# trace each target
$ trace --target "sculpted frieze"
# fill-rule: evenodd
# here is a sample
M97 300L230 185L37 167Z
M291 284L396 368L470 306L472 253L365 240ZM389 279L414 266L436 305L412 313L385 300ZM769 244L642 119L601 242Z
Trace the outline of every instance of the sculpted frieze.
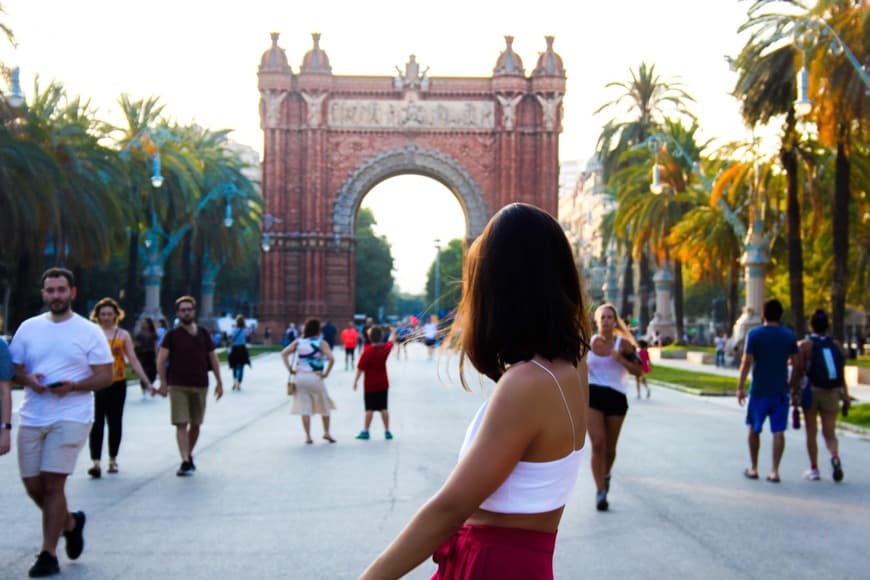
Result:
M495 121L494 103L477 101L432 101L410 100L394 101L355 99L336 99L329 102L328 117L329 126L335 128L360 129L416 129L493 130Z

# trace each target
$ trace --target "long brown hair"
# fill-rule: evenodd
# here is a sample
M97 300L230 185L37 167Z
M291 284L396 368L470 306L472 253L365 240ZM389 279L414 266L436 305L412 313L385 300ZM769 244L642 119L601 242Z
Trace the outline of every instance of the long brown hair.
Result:
M465 260L462 297L448 344L458 341L460 353L460 379L464 389L469 390L462 373L466 356L479 372L496 382L510 365L539 355L549 360L560 358L577 365L587 352L590 332L581 282L570 245L557 221L543 210L527 204L513 203L503 208L492 217L480 237L472 245Z

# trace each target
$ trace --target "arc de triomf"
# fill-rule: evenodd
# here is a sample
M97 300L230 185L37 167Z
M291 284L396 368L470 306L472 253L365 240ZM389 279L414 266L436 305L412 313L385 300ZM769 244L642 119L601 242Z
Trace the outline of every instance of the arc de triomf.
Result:
M562 59L553 51L553 37L548 37L532 73L527 78L521 58L514 52L509 36L490 77L430 77L413 56L394 76L334 76L327 54L320 46L320 34L313 34L313 47L305 54L299 72L295 74L278 42L279 33L272 33L272 46L263 54L258 73L261 124L264 134L262 185L265 202L264 227L269 235L271 249L262 256L260 279L260 322L278 336L287 324L313 315L341 326L354 315L355 279L355 219L363 197L379 182L401 174L419 174L437 180L453 192L464 211L468 240L477 237L494 211L513 201L532 203L556 215L558 192L558 145L566 80Z

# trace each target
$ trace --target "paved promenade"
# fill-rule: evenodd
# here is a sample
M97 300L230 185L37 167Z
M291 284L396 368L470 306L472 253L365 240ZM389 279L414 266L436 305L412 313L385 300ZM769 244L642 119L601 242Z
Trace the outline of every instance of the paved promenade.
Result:
M313 421L315 444L305 446L298 417L290 417L283 367L276 353L255 358L241 392L231 392L229 370L224 371L227 393L218 404L211 399L196 456L197 474L187 479L174 476L179 463L166 399L140 401L138 386L129 387L119 474L90 481L86 449L67 487L72 507L87 512L86 548L78 562L67 561L60 543L61 577L80 579L246 578L354 579L443 481L454 464L465 427L482 401L482 393L465 394L447 375L446 364L427 361L424 347L412 344L409 361L391 359L393 441L384 441L377 417L370 442L354 440L362 422L362 396L351 390L353 374L340 362L327 383L338 408L333 415L335 446L322 441L319 420ZM743 412L732 398L704 398L655 387L650 400L631 399L610 494L611 512L596 513L588 455L575 493L567 505L558 538L555 567L557 578L722 578L866 578L870 567L870 442L851 434L840 435L846 481L834 485L825 463L821 483L800 479L807 466L802 432L788 431L781 485L741 477L747 461ZM0 535L0 578L24 578L40 545L39 513L23 492L14 454L0 458L0 501L3 531ZM769 468L770 435L763 433L760 471ZM428 579L435 567L428 561L407 577Z

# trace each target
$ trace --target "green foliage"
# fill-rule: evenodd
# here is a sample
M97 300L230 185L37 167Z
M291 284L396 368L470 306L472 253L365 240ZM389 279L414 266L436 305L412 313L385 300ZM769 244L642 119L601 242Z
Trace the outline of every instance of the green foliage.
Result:
M441 249L439 259L439 301L438 308L440 312L446 313L454 309L461 298L462 286L462 274L464 255L464 242L460 239L453 239L448 242L446 247ZM429 307L434 309L435 299L435 262L434 258L427 274L426 293L426 299Z
M356 270L356 312L376 316L379 308L383 307L386 314L396 309L390 301L392 289L394 285L393 270L393 260L389 243L384 236L377 236L373 230L376 220L371 210L362 207L358 212L356 224L356 238L357 242L355 258Z
M688 388L702 391L706 393L729 394L736 393L736 378L708 373L695 372L654 364L649 378L653 380L680 385Z
M838 421L870 429L870 403L861 403L863 404L854 405L850 408L847 417L839 417Z

